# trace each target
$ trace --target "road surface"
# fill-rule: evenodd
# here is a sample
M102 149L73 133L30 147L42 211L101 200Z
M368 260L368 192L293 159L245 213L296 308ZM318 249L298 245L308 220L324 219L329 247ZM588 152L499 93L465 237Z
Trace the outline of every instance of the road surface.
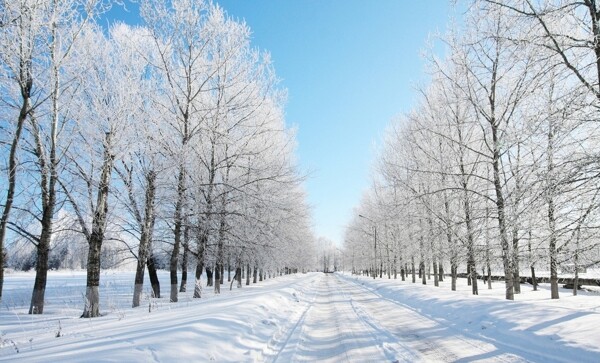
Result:
M272 362L445 362L468 361L505 362L522 362L527 360L519 356L499 349L493 344L483 339L463 335L444 324L444 320L434 320L422 315L417 311L396 301L386 299L370 289L351 279L335 274L324 274L315 281L312 296L308 296L310 302L300 313L293 316L288 328L282 336L272 343Z

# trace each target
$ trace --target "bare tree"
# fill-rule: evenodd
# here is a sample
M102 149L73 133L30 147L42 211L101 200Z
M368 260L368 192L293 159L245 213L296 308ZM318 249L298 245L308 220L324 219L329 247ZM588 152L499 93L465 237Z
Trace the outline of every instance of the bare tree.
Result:
M159 1L142 1L141 12L152 33L155 48L159 55L158 60L154 66L158 68L162 74L169 101L164 106L166 112L172 117L171 124L174 138L178 139L178 147L174 150L179 168L176 179L176 194L173 215L173 224L174 242L170 260L170 301L178 302L178 284L177 269L184 228L184 212L187 187L186 182L188 175L186 167L186 157L191 150L189 145L200 132L206 113L205 95L209 92L208 82L213 71L209 66L207 47L213 41L214 35L206 25L209 11L211 6L205 1L178 0L173 2Z
M82 317L96 317L100 315L99 306L99 286L101 263L101 249L105 238L108 219L110 215L109 196L114 163L126 150L129 144L127 138L132 136L128 131L140 96L137 85L143 70L143 66L134 55L133 49L125 44L134 34L127 27L121 26L112 29L108 40L99 29L90 29L85 34L84 43L77 59L78 68L72 71L81 76L79 81L82 91L78 95L81 107L76 114L78 122L73 132L76 137L73 148L69 154L69 178L63 178L61 184L77 216L81 232L85 235L88 242L87 279L84 311Z
M68 128L67 126L70 109L69 98L72 94L69 85L73 78L66 75L72 53L77 46L80 36L95 13L97 3L74 0L62 2L51 1L43 7L45 13L35 15L41 17L36 21L49 21L44 28L46 40L44 47L48 69L48 78L44 88L46 112L40 115L29 114L34 155L37 163L41 211L38 218L41 228L39 237L34 238L37 250L36 275L29 312L31 314L43 314L45 289L47 277L49 249L53 231L53 223L58 201L58 185L60 176L62 156L69 147L68 143L63 143L61 137Z
M11 138L7 169L8 173L6 194L0 221L0 300L2 295L4 277L5 257L4 243L7 231L8 222L14 199L16 189L17 167L17 154L22 132L28 116L40 102L32 99L34 88L34 76L33 59L41 56L36 52L36 48L40 46L43 34L42 14L43 10L40 4L28 1L19 1L5 4L4 10L0 22L5 25L0 39L2 50L0 57L2 64L2 68L6 70L5 78L6 84L14 82L17 86L19 95L3 94L3 99L9 100L11 106L18 110L17 120Z

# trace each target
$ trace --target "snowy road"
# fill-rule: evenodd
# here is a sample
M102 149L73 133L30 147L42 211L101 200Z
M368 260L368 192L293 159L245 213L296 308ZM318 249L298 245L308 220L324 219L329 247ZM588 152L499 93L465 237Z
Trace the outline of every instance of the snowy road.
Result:
M455 330L443 319L432 319L422 314L418 310L394 300L387 299L376 292L356 283L344 279L345 283L351 285L353 303L362 314L361 318L367 320L387 334L388 344L395 349L396 361L416 362L447 362L484 360L488 362L522 362L527 360L508 352L499 351L496 346L482 339L467 336Z
M433 319L423 315L417 310L391 299L387 299L368 287L362 285L347 277L331 274L325 274L316 280L312 300L292 324L285 334L274 345L273 362L306 362L310 361L331 362L451 362L461 361L517 362L546 360L542 352L535 353L516 347L510 347L498 342L491 342L485 336L479 337L454 329L445 319Z
M314 289L314 295L311 303L301 316L297 323L293 325L273 361L278 362L311 361L332 362L348 361L349 362L382 361L388 360L378 340L378 331L372 327L358 315L348 295L350 286L344 283L332 275L323 275L318 281Z

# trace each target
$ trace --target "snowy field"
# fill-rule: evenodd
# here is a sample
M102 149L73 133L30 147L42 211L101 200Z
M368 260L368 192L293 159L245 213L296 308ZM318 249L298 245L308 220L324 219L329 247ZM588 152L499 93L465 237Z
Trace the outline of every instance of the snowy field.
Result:
M165 362L184 361L255 362L454 362L458 361L515 362L600 362L600 293L584 291L574 298L568 290L561 289L561 300L550 300L548 286L542 285L536 293L527 285L522 285L523 293L514 302L504 301L503 283L494 283L494 290L480 285L480 296L471 296L465 280L459 280L458 292L450 292L448 279L439 288L395 280L377 279L338 274L309 273L279 277L231 291L228 284L219 296L214 295L211 288L204 288L202 300L192 299L191 292L181 294L179 303L169 303L167 298L151 299L147 293L141 308L131 309L133 272L103 272L101 280L101 318L80 319L86 272L50 272L47 289L45 314L36 316L27 314L34 273L13 273L6 276L4 296L0 306L0 361L53 362ZM162 292L168 296L168 272L161 272Z

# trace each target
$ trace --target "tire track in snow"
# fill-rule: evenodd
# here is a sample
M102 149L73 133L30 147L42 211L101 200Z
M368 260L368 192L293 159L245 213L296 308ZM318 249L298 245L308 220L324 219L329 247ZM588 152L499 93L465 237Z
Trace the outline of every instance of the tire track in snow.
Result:
M423 359L444 362L461 360L461 355L457 355L435 342L442 334L455 341L462 346L466 346L471 351L477 351L481 357L485 357L485 361L496 362L525 362L531 359L535 361L562 361L555 356L551 356L539 350L527 348L484 336L457 328L443 318L426 314L418 309L393 299L384 296L371 287L363 285L352 279L346 277L342 279L366 293L375 296L381 307L388 304L388 309L409 312L412 318L425 325L429 324L429 329L422 329L425 333L421 334L415 326L413 330L406 326L395 334L399 338L410 341L414 347L425 355ZM379 321L385 325L386 321ZM390 309L389 304L393 304ZM444 329L448 332L443 333ZM366 309L372 311L375 309Z
M341 341L344 356L348 362L379 361L383 361L375 356L386 357L386 353L378 337L375 333L376 331L357 315L351 305L351 300L346 293L342 282L334 275L326 275L327 288L336 300L337 304L333 305L335 325L337 335ZM353 322L360 323L353 326L349 326ZM344 340L340 337L346 337Z
M273 362L277 362L284 351L289 345L295 335L300 334L297 333L304 323L306 316L313 305L316 297L316 291L313 290L312 297L306 307L307 308L302 309L300 315L297 319L293 319L294 323L289 327L281 332L284 337L282 341L280 337L275 337L269 342L268 347L268 351L275 352L273 355ZM268 356L272 354L266 353L265 355Z
M417 361L418 355L409 347L403 344L389 331L385 329L379 324L372 319L372 317L356 304L351 293L349 296L344 290L342 293L350 305L354 313L361 321L365 326L369 326L375 334L372 333L374 340L377 341L379 347L383 352L388 360L392 362L413 362ZM345 287L351 287L348 283L340 279L338 275L336 275L337 284L345 284Z
M352 300L346 291L350 285L340 280L335 275L322 275L312 287L314 293L309 304L289 327L284 339L274 339L275 346L271 349L277 352L272 355L272 362L287 362L308 361L331 362L397 361L399 347L392 342L393 336L380 327L375 326L360 315L352 304ZM405 358L401 361L412 361L414 356L401 351L400 356Z

